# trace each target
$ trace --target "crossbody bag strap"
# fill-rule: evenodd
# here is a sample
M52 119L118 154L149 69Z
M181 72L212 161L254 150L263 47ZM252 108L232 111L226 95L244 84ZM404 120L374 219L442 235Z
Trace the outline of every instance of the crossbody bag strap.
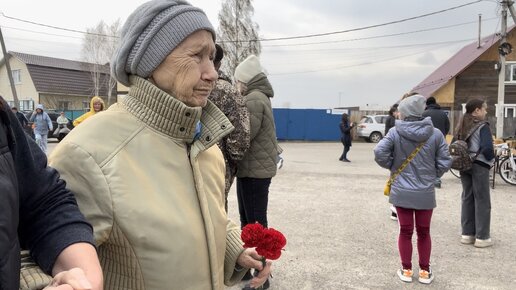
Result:
M394 180L404 169L413 159L421 149L424 146L425 142L423 142L419 144L414 150L406 159L402 164L397 170L394 174L392 174L390 179L389 180L389 184L392 184Z

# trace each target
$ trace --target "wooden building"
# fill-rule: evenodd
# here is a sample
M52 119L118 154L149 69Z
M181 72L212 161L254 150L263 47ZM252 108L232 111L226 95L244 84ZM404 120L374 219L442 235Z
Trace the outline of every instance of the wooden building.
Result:
M504 107L498 108L498 91L499 55L500 37L495 34L485 37L479 42L471 43L463 48L411 90L427 97L434 96L443 109L449 112L453 130L464 110L464 106L469 99L475 97L485 99L488 105L488 118L493 132L495 132L496 122L496 111L500 109L504 111L504 136L513 136L516 132L516 30L514 25L508 30L507 41L515 50L506 56L505 86Z

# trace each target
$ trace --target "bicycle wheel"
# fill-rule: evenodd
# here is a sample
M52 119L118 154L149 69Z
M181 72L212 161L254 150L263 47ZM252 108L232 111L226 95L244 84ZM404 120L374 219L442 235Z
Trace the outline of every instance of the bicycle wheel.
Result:
M449 170L455 177L460 178L460 171L453 169L449 168L451 169Z
M513 165L516 164L516 157L512 157L512 159L510 158L506 158L500 162L499 169L499 173L502 179L506 182L512 185L516 185L516 166Z

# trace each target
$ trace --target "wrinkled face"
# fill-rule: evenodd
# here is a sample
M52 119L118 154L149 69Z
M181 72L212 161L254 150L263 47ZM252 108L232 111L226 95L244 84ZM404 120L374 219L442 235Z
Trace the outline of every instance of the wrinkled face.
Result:
M97 112L101 111L102 109L102 103L99 101L95 101L93 104L94 111Z
M473 111L472 115L478 118L484 120L487 114L487 105L485 102L482 106L482 108L478 108Z
M192 34L180 43L166 58L151 75L150 80L158 87L176 98L191 107L202 107L206 105L208 97L218 77L217 72L215 71L213 62L215 51L215 45L211 33L205 30L201 30Z

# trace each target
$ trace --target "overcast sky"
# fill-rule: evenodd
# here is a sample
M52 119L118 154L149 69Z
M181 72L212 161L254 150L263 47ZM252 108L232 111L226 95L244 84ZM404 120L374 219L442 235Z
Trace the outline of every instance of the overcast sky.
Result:
M478 14L482 14L482 37L500 31L500 10L497 0L488 0L419 19L352 32L326 36L283 41L263 41L261 58L275 91L273 107L308 108L331 108L340 106L387 107L420 82L461 48L478 39ZM315 1L295 0L259 0L253 2L255 9L254 20L259 26L260 38L289 37L340 31L381 24L444 10L475 1L471 0L436 0L432 1L396 0L369 1L353 0L319 0ZM0 9L5 15L50 25L83 31L94 26L101 20L111 24L119 17L123 22L135 8L147 1L139 0L97 0L81 1L59 0L14 0L2 2ZM82 34L33 25L0 16L0 22L8 50L69 59L80 59ZM203 9L217 28L221 0L191 0L192 4ZM26 30L42 32L37 34Z

